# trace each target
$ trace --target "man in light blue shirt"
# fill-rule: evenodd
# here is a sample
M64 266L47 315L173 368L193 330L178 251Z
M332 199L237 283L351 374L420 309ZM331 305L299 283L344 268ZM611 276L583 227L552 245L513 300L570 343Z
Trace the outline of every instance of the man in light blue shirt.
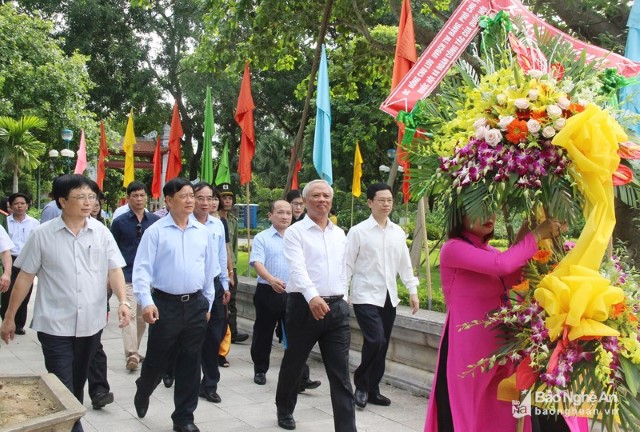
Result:
M173 430L179 432L197 432L193 414L197 406L199 393L201 352L210 311L214 300L214 277L219 274L214 271L218 267L213 235L205 226L190 217L194 209L195 199L193 188L190 182L183 178L175 178L164 185L163 192L170 210L169 215L153 224L144 232L135 258L132 278L134 292L143 312L144 319L149 325L146 358L142 364L141 375L136 381L137 391L133 401L139 418L146 416L150 397L167 369L169 361L176 356L174 401L176 410L172 413Z

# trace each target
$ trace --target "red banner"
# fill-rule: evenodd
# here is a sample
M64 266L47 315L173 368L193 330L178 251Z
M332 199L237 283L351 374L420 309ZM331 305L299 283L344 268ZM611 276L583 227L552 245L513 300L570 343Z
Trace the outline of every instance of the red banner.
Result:
M559 35L572 44L578 57L584 50L588 60L603 59L603 67L617 68L620 74L628 77L640 74L640 63L634 62L622 56L578 40L548 24L531 12L517 0L466 0L461 3L418 60L414 66L394 89L380 107L381 110L391 115L395 118L400 111L411 111L418 100L428 97L441 81L454 63L464 51L479 31L478 22L482 15L492 15L501 10L507 10L511 16L519 16L524 19L532 35L534 27L543 28L552 35Z

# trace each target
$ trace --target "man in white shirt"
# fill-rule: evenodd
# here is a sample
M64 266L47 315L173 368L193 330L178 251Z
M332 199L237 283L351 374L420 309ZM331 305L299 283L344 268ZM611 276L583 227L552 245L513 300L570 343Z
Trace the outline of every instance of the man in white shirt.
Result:
M367 203L371 210L371 217L355 226L349 231L345 256L347 280L351 279L351 302L363 336L362 359L354 374L354 381L356 389L354 396L356 405L363 409L368 402L377 405L388 406L391 402L388 398L380 394L379 384L384 374L386 355L399 301L396 280L398 274L409 291L412 313L416 313L419 307L417 289L419 282L413 273L405 232L388 218L393 208L393 198L391 189L387 184L379 183L370 186L367 191Z
M12 211L11 215L7 216L8 233L15 245L11 250L12 263L16 260L33 229L40 225L39 221L28 215L27 212L31 203L31 199L28 195L18 192L9 196L8 203ZM27 318L27 308L30 298L32 290L32 285L27 295L18 309L16 313L16 335L25 335L25 326ZM8 290L1 295L0 316L3 320L8 306L11 293L19 272L18 268L13 267L11 274L11 283Z
M10 251L14 246L14 245L4 228L0 224L0 255L3 269L3 273L0 277L0 292L5 292L9 287L11 282L12 270L12 261Z
M37 274L38 286L31 328L36 331L41 345L47 371L56 375L82 404L84 396L84 388L90 364L99 346L101 333L106 324L107 283L120 303L118 314L121 326L129 325L130 307L125 301L125 284L122 269L125 262L112 235L104 225L89 216L97 196L92 188L94 182L80 175L63 175L54 181L53 194L58 206L62 209L62 215L34 229L14 264L21 270L17 278L5 318L0 329L0 337L7 343L15 337L15 315ZM83 429L78 419L73 428L72 432L79 432Z
M328 217L333 197L333 189L325 180L315 180L308 183L303 191L303 198L307 213L306 217L286 230L284 237L284 254L290 272L286 288L288 294L286 316L286 329L288 346L280 367L276 396L278 424L281 428L292 430L296 428L293 412L297 401L299 379L312 347L318 342L329 380L335 432L356 431L354 399L349 374L349 353L350 339L349 308L345 299L347 288L343 262L346 240L344 232L330 222Z

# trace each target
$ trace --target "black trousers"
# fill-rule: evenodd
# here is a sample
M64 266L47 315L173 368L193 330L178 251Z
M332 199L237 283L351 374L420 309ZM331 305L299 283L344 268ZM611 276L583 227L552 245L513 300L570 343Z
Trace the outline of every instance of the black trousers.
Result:
M194 419L193 412L197 409L201 368L201 352L207 326L206 315L209 305L205 297L200 292L187 302L163 297L153 294L153 300L159 312L159 320L149 325L146 356L142 365L140 377L136 380L137 390L141 397L149 397L156 388L165 372L171 359L175 357L176 361L175 374L174 403L175 409L171 416L174 424L181 425L193 423Z
M84 387L87 377L90 363L93 358L100 343L102 330L92 336L86 337L76 337L56 336L41 332L37 333L42 349L47 371L57 376L60 380L74 395L83 404L84 396ZM83 429L79 419L71 430L74 432L81 432Z
M12 272L9 289L0 295L0 317L4 320L6 312L8 308L10 298L15 282L20 271L20 268L12 267ZM16 329L25 329L27 318L27 308L32 293L33 285L31 285L25 298L16 312L15 321ZM12 260L15 261L17 257L12 256Z
M202 368L203 376L200 386L208 391L217 391L217 386L220 379L219 365L218 362L220 344L226 333L226 313L223 301L224 289L218 278L214 279L215 289L215 298L210 318L207 324L205 338L202 347Z
M227 305L228 313L228 324L230 329L232 340L235 339L238 333L237 324L237 313L236 298L238 286L238 281L236 268L233 268L233 286L229 285L230 295L230 299Z
M99 393L108 393L110 390L110 386L107 379L107 370L108 366L107 361L107 357L100 339L98 341L98 346L89 368L88 373L88 392L91 399L95 398Z
M371 394L379 393L379 385L385 371L385 360L396 315L396 309L391 303L388 292L384 307L367 304L354 304L353 306L356 317L363 336L362 356L360 365L354 372L354 381L356 389L369 392Z
M329 381L334 420L334 428L336 432L356 431L355 412L355 405L349 373L349 350L350 342L349 309L347 304L343 299L329 304L330 310L322 320L315 320L312 315L308 303L300 293L288 294L287 304L286 328L288 343L280 369L276 394L276 404L278 412L282 414L293 414L297 400L299 379L309 354L316 342L319 344L325 368Z

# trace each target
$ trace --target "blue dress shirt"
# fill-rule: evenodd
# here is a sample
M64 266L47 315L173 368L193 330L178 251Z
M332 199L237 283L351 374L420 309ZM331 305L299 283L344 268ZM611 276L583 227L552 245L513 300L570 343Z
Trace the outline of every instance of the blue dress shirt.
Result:
M283 238L273 226L257 234L253 241L253 246L251 251L250 264L253 266L256 261L262 263L270 274L286 283L289 277L289 272L288 267L284 253L284 243ZM257 280L258 283L269 284L265 279L258 275Z
M213 236L205 226L190 218L184 230L178 227L170 213L149 227L143 234L134 262L132 284L138 302L143 309L153 303L151 288L156 288L166 293L177 295L190 294L202 290L209 303L211 309L214 299L214 278L218 274L214 272L218 265Z
M210 230L214 237L214 248L218 257L217 267L213 270L215 274L220 276L220 281L225 291L229 291L229 280L227 268L227 252L225 238L225 230L222 221L208 214L208 219L204 224L206 228ZM197 220L194 214L190 215L193 220Z

